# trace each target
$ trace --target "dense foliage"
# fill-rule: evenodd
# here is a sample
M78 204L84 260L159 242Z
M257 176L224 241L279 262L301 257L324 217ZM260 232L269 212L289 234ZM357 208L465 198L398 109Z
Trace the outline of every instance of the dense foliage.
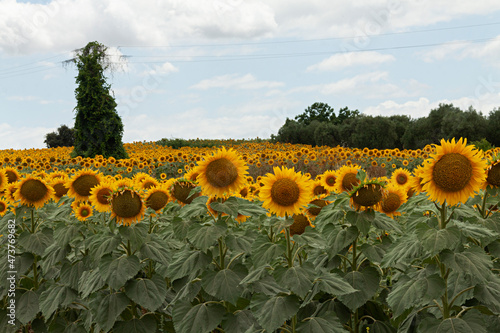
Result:
M44 142L48 148L67 147L72 147L74 144L74 129L69 127L65 125L61 125L56 132L47 133Z

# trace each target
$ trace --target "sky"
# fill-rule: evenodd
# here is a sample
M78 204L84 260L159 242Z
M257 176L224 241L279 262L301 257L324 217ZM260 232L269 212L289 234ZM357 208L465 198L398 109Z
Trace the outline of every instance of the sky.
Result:
M154 141L164 138L238 139L267 138L277 133L287 118L293 119L316 101L326 103L337 111L344 106L368 115L408 115L413 119L425 116L441 103L450 103L466 111L470 106L486 115L500 104L500 1L494 0L295 0L30 0L0 0L0 149L45 148L44 136L64 124L73 128L77 68L73 65L63 66L64 61L74 58L74 51L95 40L105 45L116 66L114 71L105 73L118 105L116 109L124 124L123 142Z

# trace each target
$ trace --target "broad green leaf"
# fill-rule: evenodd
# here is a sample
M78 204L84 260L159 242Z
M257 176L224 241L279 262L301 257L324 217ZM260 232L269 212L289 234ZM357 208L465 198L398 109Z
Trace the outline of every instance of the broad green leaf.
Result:
M74 264L71 264L67 262L63 264L60 274L60 280L59 282L72 288L78 291L78 283L80 278L85 270L85 264L81 261L79 261Z
M129 226L123 226L123 225L118 228L120 234L125 244L129 241L133 250L137 250L140 249L146 238L148 233L148 225L141 223L137 223Z
M202 333L207 333L213 330L220 324L225 313L225 309L221 304L211 303L201 303L193 306L188 302L179 302L174 306L173 313L173 320L175 329L177 333L191 333L195 332Z
M201 290L201 279L197 278L191 281L190 281L183 286L175 296L173 300L172 299L171 304L175 304L176 302L180 300L188 302L191 302Z
M238 311L234 314L230 313L226 314L225 318L222 323L222 327L226 333L244 333L251 327L258 327L259 325L253 314L250 310L241 310L243 311Z
M216 201L209 204L214 211L224 213L233 217L234 218L238 216L238 202L237 202L235 197L229 197L227 200L222 203Z
M83 299L87 298L90 294L97 290L101 288L106 284L100 273L98 269L93 269L95 270L87 271L83 272L78 282L78 290L81 295Z
M401 237L389 247L382 261L382 267L389 267L399 263L406 265L410 264L412 260L420 256L423 251L423 247L420 241L414 233L409 235L405 235Z
M322 234L315 228L306 228L305 232L299 235L298 234L293 236L293 240L300 245L304 245L310 247L318 249L324 249L328 247L328 245Z
M137 279L127 282L125 289L125 294L132 300L143 307L153 312L164 303L167 292L167 288L165 280L160 275L154 274L151 279Z
M153 237L142 244L142 248L141 246L140 253L142 258L148 258L156 261L164 265L168 265L171 260L171 255L168 249L161 243L161 239L157 237Z
M222 300L227 301L235 305L243 290L240 284L242 277L232 270L227 268L216 272L214 271L206 271L202 276L202 285L205 291L209 294Z
M468 300L474 297L474 290L469 290L464 292L464 290L470 287L473 287L474 285L472 282L470 277L465 275L461 273L457 273L456 271L450 271L447 281L448 291L448 297L450 300L456 298L453 304L455 306L459 306L463 304Z
M259 266L268 264L284 253L286 248L283 242L274 243L270 242L267 236L261 235L256 239L252 245L252 257L254 266L258 267Z
M495 278L494 280L485 282L485 283L477 285L474 289L474 295L476 299L485 304L489 306L492 306L500 308L500 278Z
M485 326L483 326L474 321L467 321L461 318L449 318L442 321L434 318L427 318L422 321L418 327L418 332L433 333L487 333Z
M385 214L377 212L373 221L372 224L375 228L387 231L392 231L401 232L401 229L399 225L396 221L389 217Z
M244 252L245 253L250 253L253 240L252 238L246 235L238 234L236 230L226 235L224 240L226 244L229 249L238 253Z
M346 219L351 225L356 226L363 235L367 235L373 222L375 218L375 212L370 210L371 211L363 211L359 212L353 211L348 211L346 214Z
M492 242L487 246L488 250L488 253L493 256L497 258L500 258L500 240L497 240Z
M77 293L70 287L58 284L54 284L46 289L44 292L42 292L39 298L39 306L41 311L45 318L49 318L59 307L63 307L69 304L74 301L77 297Z
M86 333L87 331L84 327L80 322L72 322L74 323L66 324L66 326L63 333Z
M193 199L191 203L180 208L179 217L184 218L191 218L196 217L207 214L208 210L206 206L206 201L207 203L208 197L206 196L200 196Z
M189 229L187 235L188 240L196 247L204 251L208 250L212 246L216 244L218 239L226 233L227 227L224 223L214 223L216 224L207 225L193 224Z
M38 231L33 234L27 231L22 232L19 236L17 240L18 246L28 252L31 252L37 255L42 256L47 248L53 243L52 231L49 229L43 229L43 231Z
M360 248L362 253L370 260L370 262L377 264L380 264L383 259L386 252L381 243L375 244L377 245L372 245L368 243L364 243Z
M211 262L212 258L202 251L192 250L186 247L180 251L176 252L173 257L170 265L168 266L167 273L171 280L175 280L182 277L186 276L190 276L190 280L191 279L199 274L198 273L206 268Z
M449 250L446 250L441 253L442 262L452 269L459 273L462 273L472 278L473 282L480 283L489 280L493 275L491 271L492 265L491 257L486 254L483 249L477 246L473 246L462 252L453 252Z
M99 303L96 310L95 316L95 320L99 325L105 332L109 331L114 325L117 318L123 312L130 302L130 301L125 294L121 292L107 294Z
M33 319L39 311L39 298L36 292L32 291L27 291L20 297L16 305L16 311L15 315L18 320L25 325Z
M184 219L179 217L175 216L171 224L172 224L172 228L174 232L174 236L176 239L183 240L186 238L188 230L194 223L193 221L187 218Z
M250 308L260 325L269 332L273 332L287 320L291 318L299 309L299 300L297 296L293 295L274 296L270 298L261 294L254 294L250 304Z
M337 296L339 300L353 311L355 310L364 304L375 295L379 287L380 278L378 270L373 267L369 266L360 271L353 271L346 274L344 278L356 291L352 293Z
M156 320L150 314L139 319L137 318L127 321L120 321L116 322L113 328L113 332L126 333L145 333L156 332L157 328Z
M396 329L391 325L388 323L378 320L368 326L369 330L370 333L396 333Z
M452 226L445 229L441 229L439 230L429 226L425 223L422 223L416 226L416 232L422 243L425 249L433 256L445 249L453 249L459 244L461 235L460 230L456 227Z
M324 272L317 278L315 280L311 291L305 299L304 298L303 306L311 302L314 297L321 291L329 294L333 296L347 294L356 292L357 290L352 287L348 282L338 275L334 273Z
M19 274L24 274L31 268L34 261L34 256L32 253L26 252L20 255L16 255L16 262L15 266L18 273ZM7 263L6 259L4 263Z
M430 302L434 299L439 299L444 294L446 285L443 279L437 274L429 276L422 275L419 277L410 278L409 280L399 281L395 284L393 289L387 298L387 301L393 311L395 317L400 316L405 310L423 305Z
M58 223L54 231L54 241L57 242L60 246L64 246L68 244L79 234L80 230L80 225L78 224L70 224L68 225L64 223Z
M328 225L324 229L324 231L327 235L327 239L329 247L327 251L330 259L336 255L342 250L352 244L354 240L358 237L359 231L357 227L353 226L347 228L343 228L339 226Z
M255 293L261 293L269 296L273 296L279 293L283 293L288 291L288 290L279 285L273 277L269 275L263 277L259 280L251 284L252 288Z
M275 269L275 276L278 283L279 284L287 288L302 298L304 298L309 290L311 289L314 276L314 266L311 264L306 262L301 266L297 266L286 268L279 266Z
M479 224L475 224L463 222L457 220L453 220L453 224L458 227L464 236L479 240L482 242L486 242L486 244L496 239L500 236L498 233L491 230Z
M311 317L305 318L302 322L298 323L297 328L297 333L346 333L347 331L345 330L337 317L334 312L331 312L319 317Z
M238 201L238 212L243 215L248 216L258 216L265 215L267 214L267 210L260 205L256 205L255 203L242 198L236 197L235 196L237 203Z
M99 264L99 270L102 277L108 284L111 287L117 290L124 286L125 282L135 276L140 269L140 264L139 260L135 255L127 256L124 255L120 257L115 259L112 255L105 255L101 260Z
M99 261L103 256L112 252L116 250L121 241L120 235L106 234L96 234L96 235L89 237L86 242L86 248L89 249L91 254L95 261Z

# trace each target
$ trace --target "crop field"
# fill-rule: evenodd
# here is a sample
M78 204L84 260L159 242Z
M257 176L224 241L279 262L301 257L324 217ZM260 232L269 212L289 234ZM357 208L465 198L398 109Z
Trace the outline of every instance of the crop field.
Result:
M0 151L0 332L111 332L122 333L176 332L180 333L209 332L351 333L424 332L485 333L500 332L500 149L479 150L462 138L414 150L325 147L227 140L204 142L192 140L192 146L175 149L151 142L125 144L129 159L71 157L72 147Z

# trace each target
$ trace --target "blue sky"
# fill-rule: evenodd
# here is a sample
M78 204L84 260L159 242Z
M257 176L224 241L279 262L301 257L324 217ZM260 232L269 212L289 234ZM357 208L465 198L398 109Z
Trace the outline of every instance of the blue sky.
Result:
M451 103L465 110L470 106L486 114L500 105L500 1L367 0L345 1L318 0L310 1L260 0L142 0L78 0L28 1L0 0L0 149L44 148L44 136L64 123L72 128L74 121L76 67L62 67L62 62L73 57L73 51L95 40L107 45L119 68L107 77L118 103L117 110L124 123L124 142L151 141L167 138L268 138L277 132L287 118L293 118L315 102L326 102L337 111L344 106L372 115L408 114L413 118L425 116L440 103Z

